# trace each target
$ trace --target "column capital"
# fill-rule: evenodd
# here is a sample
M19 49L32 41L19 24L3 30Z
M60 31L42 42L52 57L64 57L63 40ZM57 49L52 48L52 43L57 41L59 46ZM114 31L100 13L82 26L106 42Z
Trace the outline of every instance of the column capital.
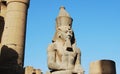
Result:
M7 0L7 3L15 2L19 2L27 4L29 4L30 0Z

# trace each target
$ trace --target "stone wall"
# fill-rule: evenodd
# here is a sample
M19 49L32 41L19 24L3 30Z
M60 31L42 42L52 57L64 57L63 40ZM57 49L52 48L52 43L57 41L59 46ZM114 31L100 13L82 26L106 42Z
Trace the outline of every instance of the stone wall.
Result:
M116 71L115 62L111 60L97 60L99 61L92 62L90 65L90 70L89 74L116 74Z

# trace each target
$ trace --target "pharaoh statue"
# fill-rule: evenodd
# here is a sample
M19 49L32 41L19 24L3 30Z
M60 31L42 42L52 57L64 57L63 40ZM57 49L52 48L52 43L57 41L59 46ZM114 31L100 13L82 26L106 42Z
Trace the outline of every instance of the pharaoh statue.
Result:
M47 50L48 56L48 67L50 70L51 71L47 74L84 74L84 71L82 67L81 68L80 55L81 57L80 49L76 47L76 43L73 30L72 29L72 21L73 21L72 19L67 12L64 7L61 7L60 10L58 17L56 19L56 32L53 39L51 44L49 45Z

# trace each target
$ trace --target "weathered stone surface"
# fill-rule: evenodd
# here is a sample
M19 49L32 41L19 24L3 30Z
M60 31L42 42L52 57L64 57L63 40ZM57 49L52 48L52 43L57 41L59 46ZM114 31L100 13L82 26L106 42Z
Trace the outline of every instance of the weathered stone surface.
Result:
M41 70L39 69L34 69L34 68L30 66L26 66L28 67L25 67L25 74L42 74Z
M84 72L84 71L81 66L80 62L81 60L80 61L81 52L80 54L80 49L76 47L76 43L73 30L72 29L72 19L63 6L62 8L61 6L60 11L60 12L57 18L56 19L56 32L53 39L51 44L49 45L47 50L48 54L48 68L52 71L48 73L55 74L83 74Z
M7 0L7 9L5 19L5 24L3 33L2 38L2 42L1 40L2 45L5 45L11 48L17 52L18 53L18 57L17 61L18 63L22 68L23 64L24 59L23 61L24 52L25 40L26 24L27 9L28 9L29 0Z
M25 40L24 42L25 37L26 21L27 12L29 1L29 0L25 1L27 0L0 0L0 74L24 74L23 63L24 59L23 61L24 51L24 46Z
M92 62L90 65L90 73L88 74L116 74L116 71L115 62L111 60L100 60L98 61Z
M3 16L0 16L0 43L1 45L1 41L4 28L4 22L5 24Z
M14 49L10 48L9 47L4 45L3 47L1 44L0 49L1 47L0 58L0 74L23 74L24 72L23 68L20 66L19 65L17 62L18 56L18 54Z
M5 22L6 9L7 7L6 1L2 1L0 0L0 43L1 45L1 41L4 28Z

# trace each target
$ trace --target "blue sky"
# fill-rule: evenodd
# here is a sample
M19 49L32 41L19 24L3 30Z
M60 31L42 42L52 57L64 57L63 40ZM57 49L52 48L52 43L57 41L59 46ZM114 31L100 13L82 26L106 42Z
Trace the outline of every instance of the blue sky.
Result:
M120 0L31 0L28 15L26 39L25 57L25 61L24 65L27 66L33 66L34 68L38 68L42 70L43 72L48 71L47 64L47 51L46 51L49 44L50 44L55 32L55 20L59 12L59 7L61 6L65 6L66 9L69 13L73 19L73 24L72 24L74 32L75 32L75 36L77 43L77 48L78 46L81 50L82 54L81 58L82 65L85 71L85 74L88 74L89 72L89 63L97 60L106 59L114 60L116 62L117 74L120 74L120 70L119 72L120 66L120 20Z

